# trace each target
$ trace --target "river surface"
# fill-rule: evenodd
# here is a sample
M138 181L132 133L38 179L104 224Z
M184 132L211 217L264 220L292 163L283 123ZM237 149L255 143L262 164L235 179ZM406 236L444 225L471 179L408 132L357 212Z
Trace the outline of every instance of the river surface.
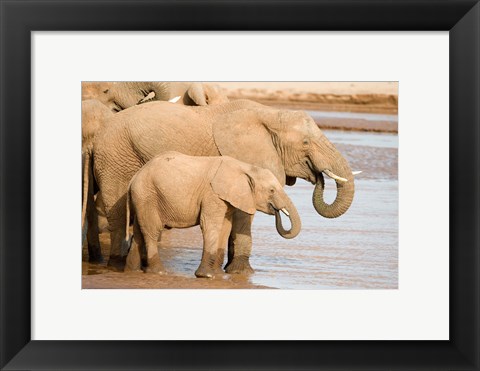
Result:
M199 227L165 231L159 246L159 253L168 272L173 275L166 286L154 283L161 280L144 273L129 274L109 272L90 267L84 267L84 288L120 287L215 288L253 288L266 286L281 289L396 289L398 285L398 134L328 130L324 130L325 134L348 159L353 170L363 170L361 174L356 176L355 185L356 191L353 203L347 213L337 219L328 219L318 216L313 207L311 201L314 185L301 180L286 190L296 206L302 220L302 230L295 239L285 240L277 234L274 224L274 217L257 212L253 224L253 247L251 261L255 273L249 276L227 275L216 280L194 279L194 273L200 261L202 250L202 236ZM326 199L331 201L335 195L335 183L326 177Z
M341 131L323 131L350 160L352 168L364 171L356 177L356 191L354 201L347 213L336 219L321 218L313 208L311 201L314 185L298 179L296 185L285 189L296 206L302 219L302 231L296 239L285 240L277 234L274 224L274 217L257 212L253 224L253 247L251 263L256 272L250 279L253 284L286 289L332 289L397 288L398 280L398 198L397 159L398 135ZM185 230L171 230L164 234L164 243L172 246L160 248L160 254L169 262L167 267L179 274L193 274L200 260L202 239L200 231L198 227ZM350 153L371 158L375 153L380 164L367 166L367 160L355 161ZM335 196L335 183L327 178L327 201ZM386 152L379 158L380 152Z

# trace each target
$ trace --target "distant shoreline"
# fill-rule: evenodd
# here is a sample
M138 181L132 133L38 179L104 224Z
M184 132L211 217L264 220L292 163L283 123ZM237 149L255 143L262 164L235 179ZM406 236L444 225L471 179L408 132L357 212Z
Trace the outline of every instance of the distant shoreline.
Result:
M398 82L390 82L214 82L223 89L224 93L232 99L252 99L268 105L274 105L299 109L312 110L381 113L396 114L398 110Z
M241 96L229 95L229 99L251 99L266 105L292 109L307 110L350 112L374 113L385 114L398 114L398 97L389 95L344 95L339 96L325 95L317 95L315 100L307 100L295 99L285 100L265 99L248 96L249 95Z
M343 112L396 115L398 114L398 82L215 82L231 100L242 99L250 99L269 106L288 109L327 112ZM338 118L333 116L326 118L314 118L321 129L329 129L398 133L398 122L355 118Z

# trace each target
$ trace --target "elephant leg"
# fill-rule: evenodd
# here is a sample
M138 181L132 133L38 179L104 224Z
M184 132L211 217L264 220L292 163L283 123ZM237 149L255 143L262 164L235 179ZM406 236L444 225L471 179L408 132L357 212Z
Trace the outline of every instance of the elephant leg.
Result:
M109 230L108 225L108 223L105 214L105 210L102 196L100 192L99 191L96 195L95 200L95 205L96 211L98 218L98 228L100 233L105 232Z
M135 230L137 235L140 234L143 236L144 245L146 248L146 256L147 254L145 273L151 273L164 274L165 270L158 253L158 242L160 239L163 227L163 223L157 209L153 207L147 200L144 204L137 205L136 210L137 213L135 218L134 227L134 237L135 235ZM141 249L138 250L141 257Z
M111 244L110 251L110 255L108 263L109 266L122 270L124 269L125 261L126 257L122 255L122 245L125 241L126 205L126 198L125 194L118 196L118 198L108 194L102 190L103 197L106 215L110 231L110 240ZM112 198L117 200L112 202Z
M242 211L237 209L233 215L232 231L228 240L228 259L225 267L225 271L230 274L252 274L254 271L250 264L249 260L252 248L251 225L253 221L253 215L250 215Z
M141 259L142 251L144 248L144 240L141 232L135 217L133 228L133 238L131 247L126 260L125 271L141 271Z
M158 254L157 238L145 237L145 242L147 253L147 265L145 269L145 273L155 273L162 274L166 273L163 265Z
M103 258L99 238L98 219L98 215L96 209L94 198L93 181L89 181L88 187L87 200L86 210L87 226L87 239L89 258L89 262L96 263L103 263ZM93 174L91 168L88 175L90 179L93 179Z
M223 266L225 254L225 250L232 227L232 218L233 214L231 213L227 214L222 225L221 234L217 242L217 246L216 259L214 264L214 268L217 273L223 274L222 266Z
M195 273L196 277L201 277L212 278L216 275L223 274L222 268L225 252L225 248L232 226L232 216L229 211L225 214L218 215L213 218L209 218L203 221L201 217L201 226L203 234L203 250L201 262Z

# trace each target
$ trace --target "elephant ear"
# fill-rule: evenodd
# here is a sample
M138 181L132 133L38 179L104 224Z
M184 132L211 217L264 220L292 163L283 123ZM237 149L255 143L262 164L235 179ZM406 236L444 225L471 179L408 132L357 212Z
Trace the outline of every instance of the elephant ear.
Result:
M253 193L254 182L249 176L238 167L229 165L226 160L222 160L211 182L212 189L222 200L226 201L236 208L253 216L256 210Z
M262 122L261 116L257 110L245 109L241 109L227 114L219 115L213 124L213 132L214 140L221 155L226 156L230 156L244 162L264 168L269 169L279 181L282 186L286 184L285 172L283 164L274 145L274 134L269 131Z
M206 94L204 90L203 85L202 83L192 83L190 87L187 92L187 94L189 97L196 105L201 106L206 106L208 103Z

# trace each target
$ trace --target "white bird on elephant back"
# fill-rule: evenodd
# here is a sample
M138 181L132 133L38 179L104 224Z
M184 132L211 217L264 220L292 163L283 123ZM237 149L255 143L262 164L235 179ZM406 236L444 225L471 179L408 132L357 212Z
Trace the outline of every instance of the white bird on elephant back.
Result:
M205 107L189 107L161 102L138 105L114 116L97 135L94 146L94 170L104 201L111 234L110 265L118 261L124 265L124 259L121 255L121 246L125 236L125 204L127 188L130 180L141 167L155 156L167 151L175 151L194 156L230 156L244 162L268 169L275 175L281 185L294 185L297 177L315 184L313 195L313 206L320 215L327 218L336 218L345 213L351 205L354 195L354 178L348 162L323 133L309 115L302 111L294 111L271 108L249 100L238 100L218 105ZM229 240L228 259L225 269L227 273L248 273L253 271L249 261L252 245L251 232L252 216L237 210L233 215L232 228ZM337 190L336 198L330 205L324 201L324 174L335 179Z

